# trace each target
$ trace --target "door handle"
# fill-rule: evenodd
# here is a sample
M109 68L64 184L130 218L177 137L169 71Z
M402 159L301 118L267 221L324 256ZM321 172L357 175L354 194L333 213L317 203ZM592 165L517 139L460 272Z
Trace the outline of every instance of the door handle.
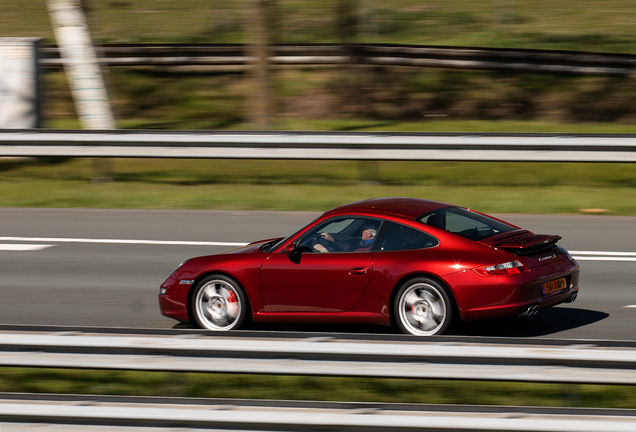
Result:
M352 275L363 275L367 274L368 270L367 268L353 268L349 269L349 274Z

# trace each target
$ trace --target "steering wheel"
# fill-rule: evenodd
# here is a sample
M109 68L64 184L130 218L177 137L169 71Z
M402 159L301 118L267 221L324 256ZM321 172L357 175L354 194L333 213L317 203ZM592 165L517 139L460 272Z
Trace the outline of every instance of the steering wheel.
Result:
M303 247L311 247L314 252L313 246L319 244L323 246L330 252L334 252L334 244L323 238L320 233L317 234L310 237L305 241L303 241Z

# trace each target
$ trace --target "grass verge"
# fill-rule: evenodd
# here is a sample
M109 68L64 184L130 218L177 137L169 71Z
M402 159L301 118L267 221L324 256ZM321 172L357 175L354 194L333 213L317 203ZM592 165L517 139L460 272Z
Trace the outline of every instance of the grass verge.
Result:
M427 162L366 161L203 160L110 159L97 161L89 159L30 159L26 160L0 160L0 207L136 208L185 209L300 210L322 211L344 203L362 199L386 196L410 196L454 203L486 212L507 213L573 214L594 212L615 215L636 215L636 171L631 164L529 163ZM94 181L101 178L108 178L113 181Z
M442 1L396 0L391 2L354 2L353 32L356 42L372 42L472 46L480 46L633 52L635 35L632 18L636 9L633 0L613 0L600 3L596 0L562 0L557 3L547 0L499 0L491 2L477 2L469 0ZM130 0L108 1L86 0L85 4L94 38L102 42L134 43L153 42L200 42L231 43L244 42L245 6L240 1L206 2L191 0L158 1L154 0ZM318 2L307 0L281 0L272 4L276 27L275 41L288 43L333 42L338 41L337 22L340 2L333 0ZM2 36L44 37L50 42L53 38L45 0L0 0Z
M143 396L195 397L218 398L245 398L291 400L338 401L405 403L433 403L565 407L636 408L636 386L621 386L455 381L412 379L383 379L219 374L55 369L13 368L0 368L0 392L13 392L120 395Z

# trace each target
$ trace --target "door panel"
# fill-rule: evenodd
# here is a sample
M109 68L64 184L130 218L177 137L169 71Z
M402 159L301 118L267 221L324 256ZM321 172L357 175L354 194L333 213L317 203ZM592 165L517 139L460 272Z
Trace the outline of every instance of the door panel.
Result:
M342 312L351 310L362 296L372 271L373 261L371 252L329 253L315 253L307 252L295 255L279 254L273 256L264 262L261 268L261 292L265 312Z

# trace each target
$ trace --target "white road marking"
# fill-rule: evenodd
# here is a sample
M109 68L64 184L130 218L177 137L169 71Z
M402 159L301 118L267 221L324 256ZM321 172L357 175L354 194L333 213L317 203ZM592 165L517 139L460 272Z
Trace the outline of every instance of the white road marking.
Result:
M586 255L609 256L619 256L632 257L636 257L636 252L616 252L594 251L568 251L573 255Z
M636 305L626 305L628 306L624 306L624 308L636 308Z
M582 261L631 261L636 262L636 252L616 252L594 251L569 251L572 256L577 260Z
M231 242L208 242L186 241L169 241L147 240L112 239L93 239L71 238L41 238L19 237L0 237L0 241L33 242L73 243L91 243L114 244L134 244L157 245L175 245L198 246L244 246L249 243Z
M40 250L55 246L56 245L33 244L0 244L0 251L29 251Z
M583 256L578 256L574 255L573 258L574 258L578 261L611 261L636 262L636 257L631 258L627 257L609 257L605 256L605 257Z

